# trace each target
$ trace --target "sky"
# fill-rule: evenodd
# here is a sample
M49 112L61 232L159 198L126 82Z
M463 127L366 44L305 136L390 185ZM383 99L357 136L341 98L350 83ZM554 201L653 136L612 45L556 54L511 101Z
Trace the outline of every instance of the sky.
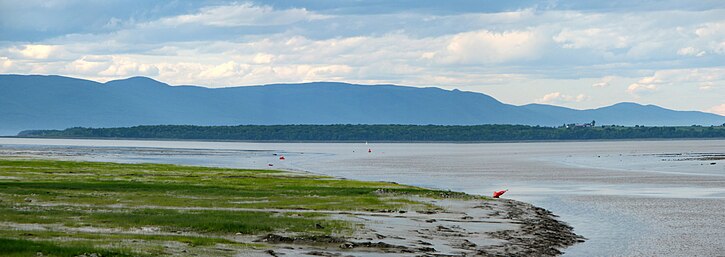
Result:
M725 115L725 1L618 0L604 1L440 1L418 0L404 1L370 0L229 1L215 0L183 1L130 0L82 1L78 0L0 0L0 74L54 74L88 79L102 82L135 76L145 76L174 85L193 85L219 87L322 81L337 81L365 84L391 84L482 92L510 104L546 103L580 109L596 108L622 102L653 104L677 110L699 110Z

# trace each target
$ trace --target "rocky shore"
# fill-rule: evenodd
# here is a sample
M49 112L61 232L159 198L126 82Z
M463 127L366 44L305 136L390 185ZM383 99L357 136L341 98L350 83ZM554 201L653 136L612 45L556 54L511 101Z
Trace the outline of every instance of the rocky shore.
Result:
M260 243L276 245L276 249L248 254L252 257L262 253L271 256L471 256L558 256L567 247L586 240L573 232L573 228L556 219L555 215L544 209L519 201L504 199L485 200L433 199L416 198L417 201L425 201L441 207L441 211L428 213L408 212L382 213L337 213L335 218L364 224L364 228L350 236L298 237L278 234L268 234L255 240Z

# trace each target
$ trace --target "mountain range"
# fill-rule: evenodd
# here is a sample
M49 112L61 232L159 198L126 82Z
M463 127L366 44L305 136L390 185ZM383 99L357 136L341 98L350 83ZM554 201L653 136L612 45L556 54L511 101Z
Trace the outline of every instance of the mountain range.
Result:
M695 111L675 111L652 105L642 105L634 103L621 103L596 109L580 110L541 104L531 104L520 106L503 103L486 94L428 87L424 88L390 85L362 85L334 82L322 82L215 88L192 86L173 86L145 77L135 77L103 83L61 76L29 75L0 75L0 135L13 135L22 130L37 129L59 129L71 127L112 127L166 124L206 125L273 124L425 124L448 125L509 124L557 126L567 123L582 123L594 120L599 124L663 126L718 125L725 123L725 116Z

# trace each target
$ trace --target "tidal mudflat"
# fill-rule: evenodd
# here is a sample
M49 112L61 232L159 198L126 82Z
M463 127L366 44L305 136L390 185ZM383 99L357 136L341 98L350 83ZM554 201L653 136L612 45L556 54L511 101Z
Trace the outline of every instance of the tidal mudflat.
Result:
M562 249L583 239L572 233L572 228L557 221L551 213L524 203L383 182L368 182L349 180L298 172L182 166L165 164L128 164L27 159L4 157L0 162L0 253L5 256L76 256L80 255L135 256L181 255L188 256L264 256L293 255L336 256L343 255L366 256L422 256L473 254L509 256L558 255Z
M144 162L264 169L277 169L307 171L336 177L369 181L391 181L403 184L463 192L475 195L490 195L494 190L511 189L504 197L527 202L551 211L588 240L564 249L564 256L720 256L725 250L725 200L725 162L720 159L725 151L725 140L597 141L567 142L443 144L439 143L264 143L164 141L13 139L0 139L0 154L8 154L68 160L83 160L137 163ZM274 153L286 156L286 161L278 160Z

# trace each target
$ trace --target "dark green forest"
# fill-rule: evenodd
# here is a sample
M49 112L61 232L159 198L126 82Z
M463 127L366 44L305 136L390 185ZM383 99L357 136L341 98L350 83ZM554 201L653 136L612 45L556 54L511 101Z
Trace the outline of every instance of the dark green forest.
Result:
M517 125L485 125L463 126L421 125L255 125L221 126L163 125L148 125L144 126L113 128L88 128L78 127L61 130L30 130L21 132L17 136L26 137L69 138L126 138L149 139L195 139L218 140L275 141L505 141L615 139L697 138L725 138L725 126L655 127L637 126L633 127L611 126L585 127L548 127Z

